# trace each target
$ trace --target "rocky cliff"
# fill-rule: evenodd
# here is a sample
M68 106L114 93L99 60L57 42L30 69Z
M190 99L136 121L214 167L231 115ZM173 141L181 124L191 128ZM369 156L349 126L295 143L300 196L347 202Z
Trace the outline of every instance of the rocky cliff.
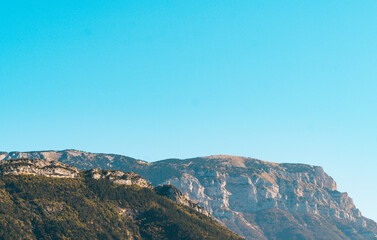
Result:
M210 215L206 210L205 208L189 200L179 189L172 185L160 185L156 187L155 186L155 190L158 195L164 196L180 204L190 207L203 214L207 216L211 216Z
M2 160L9 154L7 152L0 152L0 160Z
M152 188L154 187L143 178L139 175L133 172L123 172L118 170L116 171L112 170L108 170L90 169L91 170L84 171L84 175L85 175L97 180L100 179L106 179L116 184L127 185L135 185L146 188Z
M182 160L168 160L156 163L161 166L179 171L179 175L171 175L157 181L176 186L191 199L201 204L216 218L220 220L232 230L250 239L281 239L285 237L294 236L304 239L377 239L376 230L376 224L363 217L347 193L342 193L337 190L335 181L325 173L321 167L298 164L275 164L254 159L229 156L213 156L209 157ZM265 215L273 215L265 220Z
M9 153L4 159L16 157L52 157L60 161L76 166L81 169L90 168L110 168L125 171L133 171L148 179L153 185L168 184L176 186L183 194L203 207L213 216L233 231L249 239L377 239L377 226L375 222L362 216L347 193L337 191L336 183L321 167L301 164L278 164L249 158L221 155L181 160L177 159L171 159L150 163L119 155L95 154L70 150L57 152Z
M12 174L16 175L21 174L42 175L52 177L73 178L78 176L79 172L77 168L68 165L57 161L46 159L36 159L23 158L19 159L10 159L6 161L0 161L0 173L5 174Z

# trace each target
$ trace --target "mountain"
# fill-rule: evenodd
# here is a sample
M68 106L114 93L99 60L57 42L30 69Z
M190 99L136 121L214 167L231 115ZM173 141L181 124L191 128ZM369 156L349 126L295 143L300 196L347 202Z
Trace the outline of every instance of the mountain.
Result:
M80 172L77 168L50 159L30 159L24 158L0 161L0 239L131 239L214 239L242 239L211 218L198 212L205 210L190 201L177 189L171 186L162 186L155 188L136 173L113 170L106 170L92 169Z
M373 221L362 216L347 193L338 192L336 183L321 167L301 164L273 163L250 158L221 155L188 159L169 159L150 163L124 156L111 154L97 154L73 150L59 151L31 152L24 153L14 152L7 154L4 159L24 157L54 159L71 165L83 170L88 168L111 169L136 172L156 186L160 184L168 184L176 186L183 194L206 209L210 214L234 232L249 239L377 239L377 224Z

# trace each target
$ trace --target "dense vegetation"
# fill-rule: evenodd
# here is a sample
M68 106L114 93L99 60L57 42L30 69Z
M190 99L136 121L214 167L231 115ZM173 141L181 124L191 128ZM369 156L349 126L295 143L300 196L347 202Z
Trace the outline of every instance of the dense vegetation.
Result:
M152 189L114 184L106 180L95 180L91 178L84 178L65 179L23 175L0 175L0 239L241 239L213 220L183 205L179 205L164 197L157 195Z

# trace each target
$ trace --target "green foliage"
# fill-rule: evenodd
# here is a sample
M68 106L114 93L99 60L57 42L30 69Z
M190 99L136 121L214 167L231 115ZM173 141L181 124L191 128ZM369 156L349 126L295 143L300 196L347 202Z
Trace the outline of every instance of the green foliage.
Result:
M177 204L167 198L157 195L152 189L113 184L107 180L95 180L91 178L52 178L40 176L14 175L2 175L0 179L0 239L129 239L131 236L136 239L241 239L214 221L214 220L199 213L190 208Z

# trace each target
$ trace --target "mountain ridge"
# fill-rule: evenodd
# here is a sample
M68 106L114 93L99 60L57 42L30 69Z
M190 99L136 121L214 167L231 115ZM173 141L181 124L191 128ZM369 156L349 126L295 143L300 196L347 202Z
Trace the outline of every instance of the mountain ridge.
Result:
M75 166L80 169L91 168L108 168L136 172L150 181L153 185L170 184L175 186L183 192L188 198L204 207L207 211L233 231L250 239L290 239L286 236L295 236L299 239L328 239L328 235L333 239L377 239L377 226L375 222L362 216L347 193L342 193L337 190L336 182L326 174L322 167L304 164L288 163L273 163L252 158L224 155L216 155L186 159L168 159L149 163L129 157L113 154L95 154L82 151L71 150L56 152L54 158L59 157L59 161ZM12 152L8 154L4 159L20 156L47 156L52 154L39 152L23 153ZM280 226L281 221L285 222L285 227Z

